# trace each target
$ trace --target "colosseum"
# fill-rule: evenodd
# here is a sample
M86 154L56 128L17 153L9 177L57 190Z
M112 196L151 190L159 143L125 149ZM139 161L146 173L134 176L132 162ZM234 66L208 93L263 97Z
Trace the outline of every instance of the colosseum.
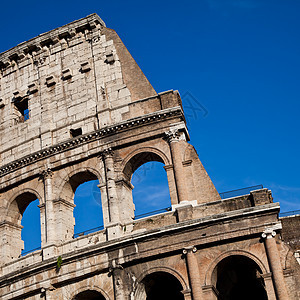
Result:
M93 14L36 37L0 54L0 111L1 117L0 218L0 296L2 300L16 299L75 300L89 299L144 300L232 300L243 299L300 300L300 244L299 239L300 215L279 217L280 207L267 188L259 188L235 197L221 197L204 168L195 150L191 144L179 92L172 90L157 94L114 30L108 28L98 15ZM171 202L171 210L137 219L132 194L132 175L141 165L153 161L162 163L166 172ZM104 228L86 235L74 236L74 195L79 184L96 179L101 194ZM23 214L30 203L38 199L41 224L41 248L23 256L24 243L21 238Z

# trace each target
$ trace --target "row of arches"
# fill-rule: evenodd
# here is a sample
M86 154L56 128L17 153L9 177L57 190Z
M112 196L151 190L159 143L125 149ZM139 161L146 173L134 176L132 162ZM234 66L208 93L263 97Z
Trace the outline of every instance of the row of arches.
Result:
M212 273L211 281L214 287L214 291L212 299L221 300L251 300L255 299L260 300L267 300L268 298L261 268L252 260L246 256L238 255L232 255L221 260L215 267ZM187 299L185 295L189 294L189 286L177 272L164 270L162 269L149 272L137 283L132 293L131 299L140 300L182 300ZM110 298L104 292L88 289L80 292L74 296L72 300L105 300Z
M162 161L158 162L158 158L147 153L143 160L140 153L138 158L134 158L133 169L134 171L130 179L133 186L132 195L133 201L135 208L134 217L137 218L141 215L164 208L171 207L171 202L166 173L163 167L164 165ZM74 225L74 237L84 234L87 230L89 232L99 230L104 226L103 217L102 197L99 185L99 178L91 169L73 174L70 178L68 184L68 201L75 204L73 214L75 222ZM21 235L24 242L24 248L21 254L26 254L31 251L41 247L41 222L43 222L41 215L40 201L37 194L33 192L26 192L17 196L11 207L13 214L10 215L14 219L21 219L22 230Z

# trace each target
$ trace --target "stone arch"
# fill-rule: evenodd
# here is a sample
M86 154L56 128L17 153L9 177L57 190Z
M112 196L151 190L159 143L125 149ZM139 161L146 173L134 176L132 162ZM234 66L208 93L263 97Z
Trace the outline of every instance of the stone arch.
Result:
M120 194L122 198L122 201L127 208L126 216L124 213L124 220L128 221L132 221L135 217L135 208L134 199L132 193L134 187L131 183L132 176L137 169L146 163L153 161L162 163L163 165L167 166L170 164L170 160L168 156L161 150L156 147L147 146L141 147L130 152L124 159L119 167L119 176L118 189ZM172 199L176 197L176 196L172 198L170 191L170 186L173 186L174 182L173 173L167 171L167 186L169 194L170 194L171 202L168 206L173 203ZM151 210L155 210L159 208L155 208Z
M182 286L182 290L186 290L189 288L188 285L181 274L176 270L173 269L169 267L154 267L149 269L144 272L137 278L135 287L134 287L133 291L134 299L140 300L145 299L145 288L143 282L144 279L149 275L156 273L164 273L169 274L169 275L174 277L180 284Z
M230 250L223 253L216 258L210 265L207 271L206 270L205 281L205 285L212 285L213 283L212 279L213 273L217 265L224 259L228 257L237 255L244 256L255 262L262 272L263 274L268 273L267 269L260 259L258 257L251 253L247 251L243 250Z
M263 263L254 255L246 251L240 250L231 250L233 251L228 251L220 255L210 266L206 274L205 283L207 287L212 287L211 292L214 290L217 295L218 293L218 299L232 299L234 300L242 298L246 300L255 299L268 300L268 294L263 274L266 274L266 269Z
M91 291L91 292L95 292L102 296L104 300L110 300L109 296L107 294L104 290L97 286L93 286L92 288L89 286L84 286L79 288L74 292L73 292L70 298L70 300L77 300L77 296L80 294ZM81 299L85 299L87 298L83 298Z
M7 218L7 221L14 222L12 223L20 224L22 216L28 205L33 201L37 199L39 199L39 204L41 205L43 200L41 199L43 199L39 193L34 189L30 188L23 188L17 192L12 196L8 202L6 214Z
M152 161L157 161L162 163L166 165L170 165L170 161L166 154L157 148L151 147L143 147L133 151L124 159L122 164L121 167L122 172L125 178L129 181L130 181L133 174L139 167L145 163Z
M75 207L74 200L75 192L79 185L88 181L95 180L102 183L102 177L99 171L93 167L85 166L80 166L71 170L67 169L63 170L67 173L61 180L62 182L58 190L55 201L55 209L57 232L57 238L60 242L73 239L74 235L74 230L75 220L73 212Z
M6 259L13 259L19 257L21 253L24 248L24 242L21 235L22 229L21 221L24 213L30 203L38 199L40 204L42 204L41 196L35 189L29 188L23 188L13 194L13 195L8 202L7 208L5 216L4 226L1 229L1 235L6 237L6 239L8 242L3 248L3 253L5 253ZM40 210L40 219L42 214ZM41 233L43 230L41 227ZM41 238L41 243L42 241L42 235Z
M68 172L66 176L63 178L60 186L58 190L58 198L66 200L72 202L75 191L78 186L83 183L90 180L98 180L101 184L103 181L102 177L100 173L97 169L90 167L86 166L88 167L81 167L71 170L73 171Z

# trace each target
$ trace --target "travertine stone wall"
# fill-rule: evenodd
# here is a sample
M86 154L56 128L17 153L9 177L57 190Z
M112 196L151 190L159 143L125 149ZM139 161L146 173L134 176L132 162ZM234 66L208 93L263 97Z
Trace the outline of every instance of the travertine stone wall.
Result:
M6 164L23 156L69 139L71 135L70 130L80 128L84 134L123 120L122 114L127 113L128 109L127 105L133 101L156 95L154 90L114 31L106 28L104 22L96 15L92 15L86 18L39 36L12 49L0 54L0 97L1 101L0 118L0 145L1 165ZM21 115L16 108L13 101L28 99L29 119L24 122Z
M157 94L115 32L107 28L99 17L94 14L41 35L0 54L0 296L2 300L21 299L74 300L79 293L86 291L98 292L105 299L128 300L146 300L145 278L153 274L164 274L177 283L185 300L208 300L217 299L218 266L226 257L241 256L252 265L270 300L280 299L299 299L299 265L295 259L296 251L280 239L281 224L278 219L279 205L274 202L269 189L254 190L248 195L222 200L190 143L179 93L172 90ZM161 162L167 174L172 210L136 221L131 180L133 174L140 166L150 161ZM90 180L97 180L101 195L104 229L74 239L74 192L79 185ZM24 244L21 238L21 218L28 205L39 198L41 229L41 250L20 257ZM29 119L23 118L22 111L28 101ZM61 259L63 265L56 263Z

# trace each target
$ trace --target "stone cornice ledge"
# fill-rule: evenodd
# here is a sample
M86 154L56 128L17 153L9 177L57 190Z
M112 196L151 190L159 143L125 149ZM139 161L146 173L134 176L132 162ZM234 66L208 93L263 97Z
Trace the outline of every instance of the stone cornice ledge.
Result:
M66 141L43 149L5 165L0 168L0 178L18 169L33 163L37 161L68 150L73 149L83 144L101 139L102 138L113 134L125 131L129 128L137 127L142 125L156 122L158 120L162 120L171 117L183 115L182 109L178 106L170 109L161 110L159 111L134 118L109 126L103 128L94 132L88 133Z

